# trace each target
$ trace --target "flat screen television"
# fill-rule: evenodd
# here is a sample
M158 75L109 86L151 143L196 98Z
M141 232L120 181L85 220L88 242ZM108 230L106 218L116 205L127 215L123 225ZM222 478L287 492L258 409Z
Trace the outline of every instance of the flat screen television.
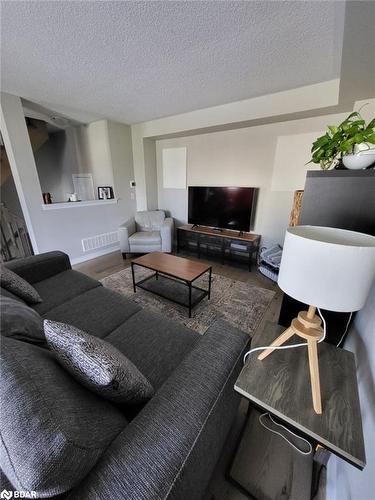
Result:
M252 228L252 224L255 208L257 188L249 187L211 187L189 186L188 191L188 221L190 224L207 226L222 229L229 229L241 231L248 231Z

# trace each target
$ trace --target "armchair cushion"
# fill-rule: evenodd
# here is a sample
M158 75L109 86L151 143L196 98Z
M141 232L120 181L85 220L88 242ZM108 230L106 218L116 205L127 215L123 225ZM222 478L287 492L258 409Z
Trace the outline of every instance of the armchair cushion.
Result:
M135 219L137 226L137 231L151 231L160 230L161 227L165 218L165 215L164 211L159 210L155 211L145 211L137 212Z
M130 236L129 239L131 249L133 245L159 245L161 244L161 240L160 231L143 231L141 232L137 232Z
M120 248L122 253L146 253L156 251L171 252L173 239L173 228L174 224L172 218L165 218L165 212L158 209L154 211L147 211L137 212L135 218L127 221L119 227Z

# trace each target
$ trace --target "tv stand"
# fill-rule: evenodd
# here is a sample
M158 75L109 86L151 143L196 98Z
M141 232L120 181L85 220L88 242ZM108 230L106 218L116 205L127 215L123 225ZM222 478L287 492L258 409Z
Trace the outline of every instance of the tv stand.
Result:
M257 234L240 231L236 231L188 224L177 227L177 254L182 247L194 248L200 258L202 248L205 248L208 254L209 250L216 249L216 253L220 253L222 264L225 264L227 257L231 258L236 255L241 255L246 256L249 270L251 272L251 263L253 256L258 254L261 236Z

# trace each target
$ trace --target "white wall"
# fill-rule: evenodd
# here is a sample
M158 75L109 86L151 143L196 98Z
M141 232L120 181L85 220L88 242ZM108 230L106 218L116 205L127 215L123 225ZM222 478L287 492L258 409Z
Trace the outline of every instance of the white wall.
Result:
M53 202L64 202L68 200L67 194L73 192L73 186L72 173L79 171L74 145L71 139L72 135L72 129L67 129L66 132L62 131L50 134L48 139L38 150L34 152L34 156L42 192L50 192Z
M240 186L251 186L260 188L254 230L263 236L263 244L282 243L290 214L294 190L303 189L307 168L319 168L315 165L304 166L310 159L310 151L312 142L324 129L327 123L334 123L343 119L346 115L332 115L323 117L292 121L200 135L157 141L158 200L159 208L168 209L180 224L187 221L187 190L164 189L162 185L162 165L161 156L163 148L187 146L187 185Z
M147 154L145 139L156 138L167 135L174 134L181 135L185 132L195 131L199 133L199 129L228 126L235 128L235 124L242 124L258 119L275 117L287 114L312 110L337 105L339 95L340 79L329 81L280 92L268 95L213 107L132 125L132 139L134 158L134 169L137 186L137 210L144 210L151 207L155 199L156 194L147 183L147 179L150 175L151 170L156 167L152 162L151 155Z
M78 156L78 171L73 173L91 173L93 177L94 191L95 198L98 198L97 186L114 186L114 181L109 138L108 120L101 120L72 129L74 133L75 150Z
M350 332L345 343L344 348L353 352L356 358L357 374L366 456L367 465L364 470L360 471L344 461L332 455L328 462L327 469L327 500L372 500L375 496L375 409L375 282L374 282L365 306L356 316L353 327ZM355 107L356 111L364 104L368 103L361 111L363 118L368 121L375 117L375 98L361 102L357 102Z
M357 378L358 382L367 465L362 472L334 455L330 457L327 467L327 500L370 500L374 498L375 484L375 356L375 281L365 306L357 315L344 347L355 354L357 369Z
M101 120L86 125L71 127L59 132L49 134L49 138L34 154L36 164L42 192L51 192L53 202L64 202L68 200L70 194L74 192L72 174L90 173L93 177L94 191L94 198L98 198L98 186L114 186L113 170L111 162L111 153L109 147L109 140L108 121Z
M0 191L0 201L6 205L6 207L11 213L23 218L23 215L16 188L10 168L9 164L5 157L2 155L1 166Z
M278 243L282 244L292 205L294 191L304 188L307 169L319 169L318 165L313 164L305 165L311 159L310 152L312 143L318 136L323 134L328 124L336 124L345 119L348 113L341 113L231 130L156 141L158 182L158 208L169 210L178 223L187 222L187 190L164 189L162 183L162 148L187 146L187 185L226 186L251 186L260 188L254 230L263 237L263 244ZM370 120L375 114L375 99L362 109L362 113L365 119ZM354 109L358 109L366 102L357 102Z
M113 172L113 184L115 187L115 194L121 201L121 209L120 216L123 223L126 219L134 215L136 210L136 204L135 189L130 187L130 181L134 179L132 145L130 127L114 122L107 122L108 126L108 131L110 158Z
M130 200L130 191L124 188L134 177L131 144L131 131L129 126L118 124L113 124L106 122L106 129L111 131L107 137L107 142L110 153L108 160L113 171L114 187L120 199L117 204L107 204L91 206L81 206L72 203L69 208L54 210L42 210L42 202L41 191L34 159L26 127L21 101L19 97L1 93L1 114L2 122L1 126L5 145L23 211L34 249L37 253L58 249L67 252L74 262L90 257L90 253L83 253L81 239L88 237L117 230L119 225L135 213L135 200Z

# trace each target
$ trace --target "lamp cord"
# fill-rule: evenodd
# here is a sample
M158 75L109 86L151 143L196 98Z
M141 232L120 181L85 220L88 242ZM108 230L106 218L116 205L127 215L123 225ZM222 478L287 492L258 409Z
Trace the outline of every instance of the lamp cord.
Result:
M303 455L307 455L312 454L313 448L310 442L304 438L298 435L286 427L276 422L275 421L270 414L266 412L260 415L258 420L261 425L266 429L271 432L280 436L291 446L298 452ZM275 425L282 428L300 440L305 442L308 446L308 451L304 451L299 448L281 433L267 426L262 420L264 416L268 416L273 423Z
M267 412L259 415L259 423L266 429L271 432L280 436L291 446L298 452L303 455L308 455L312 453L313 449L311 443L305 439L295 433L286 427L274 421L271 414ZM262 420L264 416L268 416L273 423L277 426L282 428L297 438L305 442L309 446L309 451L304 451L300 449L286 437L281 433L275 430L268 427ZM323 323L323 335L318 342L319 343L323 342L326 338L327 328L326 321L319 307L317 309L320 317ZM264 346L262 347L258 347L251 349L244 354L243 363L245 364L248 356L254 352L267 349L272 346ZM272 348L276 350L287 349L297 347L307 346L307 342L302 342L304 343L293 344L285 346L279 346ZM345 336L347 332L352 316L352 312L351 312L344 332L337 346L339 347Z
M349 318L347 323L346 326L345 330L336 347L339 347L344 339L346 334L348 330L348 328L352 318L353 312L350 312Z
M275 422L270 414L266 412L259 416L259 420L260 424L269 431L274 433L282 437L286 441L297 451L303 455L309 455L312 451L312 447L310 443L305 439L293 432L291 430L284 426ZM266 416L267 414L272 422L276 425L282 428L294 436L303 441L309 445L309 451L307 452L300 449L289 440L282 434L266 426L262 421L262 417ZM307 342L302 342L302 343L273 347L273 349L277 350L288 349L296 347L308 346ZM245 364L248 357L252 353L260 350L264 350L269 348L272 346L265 346L261 347L258 347L251 349L244 354L243 363ZM319 308L317 308L318 311L323 323L323 335L318 342L319 343L325 340L326 336L326 321Z
M280 350L292 348L297 347L308 346L307 342L302 342L302 343L286 345L287 346L279 346L273 347L270 345L266 346L258 347L251 349L244 354L243 360L243 364L245 364L249 355L256 351L268 349L272 347L273 350ZM320 310L320 308L317 308L318 311L323 323L323 335L319 341L317 342L320 343L325 340L326 336L326 322Z

